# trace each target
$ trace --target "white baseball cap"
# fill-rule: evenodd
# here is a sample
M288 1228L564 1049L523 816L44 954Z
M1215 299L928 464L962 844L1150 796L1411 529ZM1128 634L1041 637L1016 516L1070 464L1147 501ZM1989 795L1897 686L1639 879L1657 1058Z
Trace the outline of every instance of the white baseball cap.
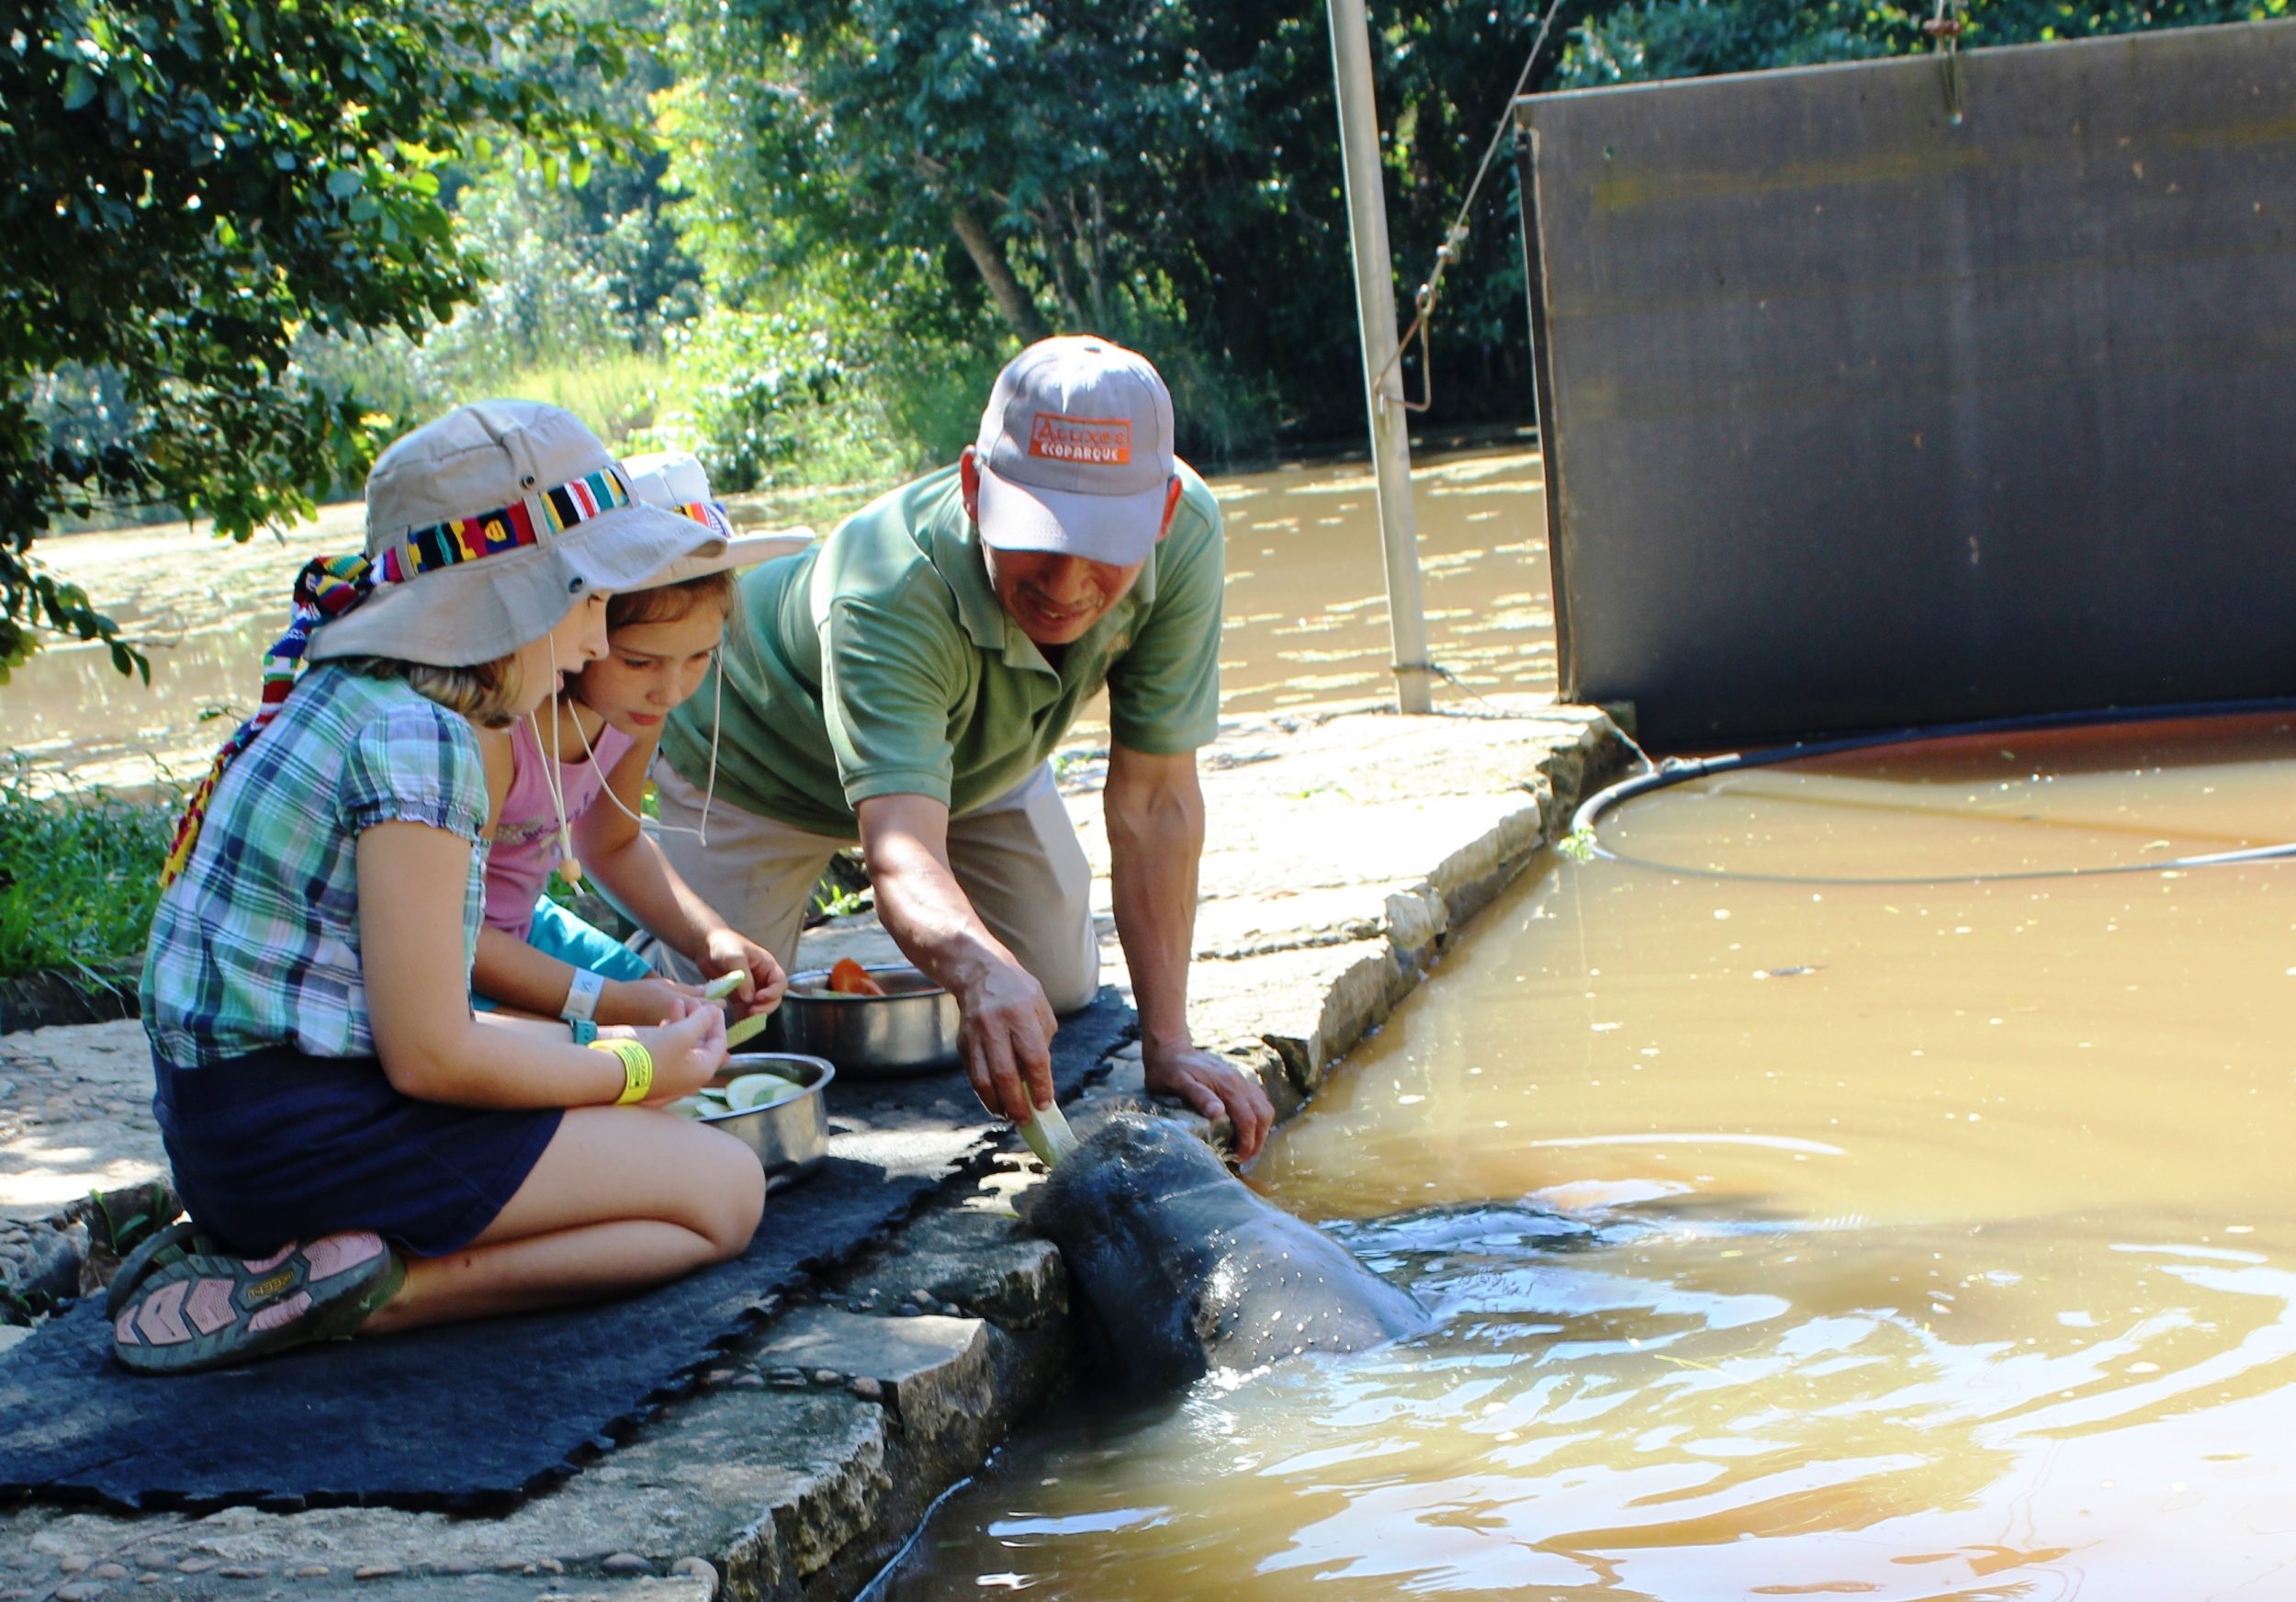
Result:
M1145 357L1095 335L1070 335L1041 340L1019 353L1000 373L984 414L974 451L980 481L976 521L983 543L996 549L1054 552L1123 567L1142 561L1156 544L1175 467L1172 405L1167 387Z
M726 506L714 498L704 467L691 452L672 451L625 457L622 466L638 502L675 512L709 528L723 539L723 549L701 551L682 558L645 581L625 588L649 589L679 583L716 572L745 568L808 548L816 540L813 529L801 526L748 535L737 535Z

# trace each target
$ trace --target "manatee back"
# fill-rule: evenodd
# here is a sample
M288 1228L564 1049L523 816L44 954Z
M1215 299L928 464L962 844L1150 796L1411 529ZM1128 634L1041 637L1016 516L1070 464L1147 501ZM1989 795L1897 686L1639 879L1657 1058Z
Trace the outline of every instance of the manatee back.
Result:
M1169 1120L1122 1113L1101 1123L1020 1205L1025 1222L1061 1248L1082 1311L1088 1341L1120 1376L1146 1387L1182 1384L1213 1368L1253 1368L1303 1351L1354 1352L1424 1326L1426 1316L1415 1300L1369 1271L1328 1235L1266 1202L1237 1179L1204 1144Z
M1249 1217L1231 1229L1221 1270L1211 1279L1205 1304L1212 1366L1246 1371L1309 1352L1341 1354L1364 1350L1426 1328L1430 1317L1413 1296L1379 1277L1327 1234L1266 1202L1238 1181L1235 1188L1250 1204Z

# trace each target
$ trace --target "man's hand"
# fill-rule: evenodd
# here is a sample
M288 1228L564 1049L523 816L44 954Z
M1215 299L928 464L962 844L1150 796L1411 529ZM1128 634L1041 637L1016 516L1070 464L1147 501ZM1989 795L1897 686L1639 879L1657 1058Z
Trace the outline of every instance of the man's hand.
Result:
M1142 1028L1144 1077L1149 1091L1176 1096L1210 1121L1227 1118L1233 1127L1236 1156L1246 1161L1261 1149L1273 1121L1273 1107L1261 1084L1220 1057L1194 1047L1187 1029L1187 979L1193 942L1198 875L1204 837L1203 801L1193 752L1155 755L1114 743L1103 797L1110 847L1112 905Z
M1010 962L991 965L979 980L956 991L961 1012L960 1051L970 1082L985 1109L1019 1123L1033 1115L1035 1108L1054 1103L1050 1047L1058 1022L1040 983Z
M786 990L786 975L769 952L730 928L721 927L711 931L705 942L703 966L707 980L733 971L746 975L745 983L734 993L744 1016L772 1011Z
M941 801L918 795L895 794L866 798L856 807L861 836L882 922L906 956L955 996L961 1011L960 1054L972 1085L985 1109L1020 1123L1053 1100L1050 1049L1057 1021L1042 987L987 929L956 879L947 856L948 808Z
M1177 1097L1210 1122L1228 1118L1234 1130L1235 1154L1239 1161L1247 1161L1260 1151L1274 1120L1274 1108L1261 1083L1216 1055L1189 1045L1160 1052L1142 1051L1145 1088L1153 1093Z

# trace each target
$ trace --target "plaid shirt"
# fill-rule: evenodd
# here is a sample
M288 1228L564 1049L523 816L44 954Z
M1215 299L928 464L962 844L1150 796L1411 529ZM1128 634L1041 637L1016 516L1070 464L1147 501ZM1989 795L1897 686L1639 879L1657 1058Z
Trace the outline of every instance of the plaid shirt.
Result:
M188 1070L281 1044L327 1058L374 1055L361 969L355 853L358 834L379 822L411 821L447 830L473 843L464 908L466 970L475 947L483 908L484 852L478 844L489 804L481 760L467 721L404 685L324 664L306 672L268 729L233 762L218 788L190 862L158 903L141 987L143 1020L156 1055L173 1067Z

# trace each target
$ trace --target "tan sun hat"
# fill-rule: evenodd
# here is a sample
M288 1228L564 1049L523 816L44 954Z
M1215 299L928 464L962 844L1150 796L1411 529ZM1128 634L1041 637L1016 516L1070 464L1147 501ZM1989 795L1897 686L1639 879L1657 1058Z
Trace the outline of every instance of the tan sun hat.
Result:
M372 655L439 666L464 666L501 657L548 633L586 594L640 587L681 557L722 555L727 542L716 529L636 499L623 468L585 424L563 409L533 401L500 400L467 404L399 439L379 457L366 479L367 556L374 567L375 590L364 602L311 632L307 660Z
M627 457L622 464L636 497L649 505L664 507L710 527L725 540L724 549L715 553L698 553L680 558L644 582L625 588L647 589L667 586L719 572L748 567L808 548L816 539L812 528L800 526L749 535L737 535L725 505L714 498L704 467L692 453L670 451Z

